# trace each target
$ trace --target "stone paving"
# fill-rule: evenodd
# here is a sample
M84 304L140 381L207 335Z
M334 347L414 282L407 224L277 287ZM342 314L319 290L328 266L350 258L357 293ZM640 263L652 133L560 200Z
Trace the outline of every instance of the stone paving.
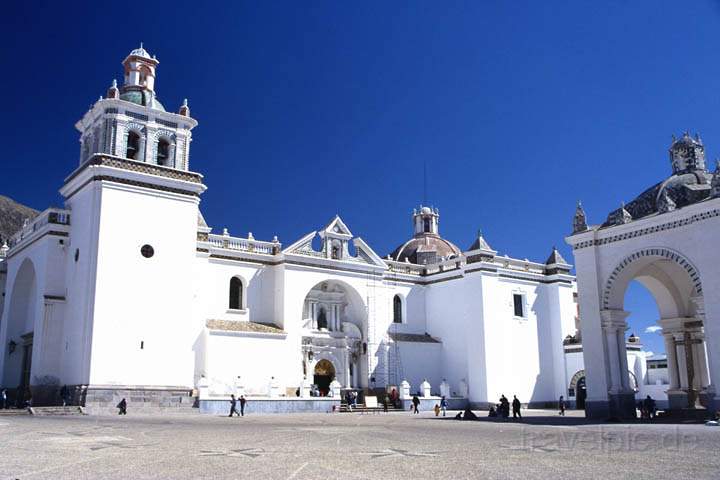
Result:
M334 414L252 415L238 418L194 414L159 416L74 416L59 417L1 416L2 448L0 452L0 479L105 479L118 478L145 479L245 478L252 479L321 479L410 478L425 479L503 478L518 479L553 478L720 479L720 428L701 425L616 424L587 424L576 412L559 419L554 412L526 411L526 422L456 421L451 416L436 418L432 413Z

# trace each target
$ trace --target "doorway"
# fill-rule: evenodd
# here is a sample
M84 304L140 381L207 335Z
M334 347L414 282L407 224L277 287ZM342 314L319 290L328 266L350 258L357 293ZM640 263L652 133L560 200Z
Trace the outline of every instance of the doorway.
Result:
M329 388L330 384L335 377L335 369L332 363L329 360L323 359L316 364L314 371L314 382L322 396L327 396L329 392Z
M585 402L587 394L586 389L586 377L582 377L577 381L576 388L576 409L585 409Z

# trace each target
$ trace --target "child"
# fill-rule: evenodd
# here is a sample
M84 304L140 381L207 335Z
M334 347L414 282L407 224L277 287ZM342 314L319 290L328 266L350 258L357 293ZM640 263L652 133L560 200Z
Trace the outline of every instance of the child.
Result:
M437 404L435 404L434 409L435 415L436 417L439 416L440 410L441 410L439 405Z

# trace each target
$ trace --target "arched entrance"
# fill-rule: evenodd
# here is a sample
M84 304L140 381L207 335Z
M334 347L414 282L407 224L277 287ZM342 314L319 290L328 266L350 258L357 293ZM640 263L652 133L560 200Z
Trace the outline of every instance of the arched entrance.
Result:
M315 285L307 294L304 300L302 326L303 324L302 341L304 358L312 362L312 358L328 360L333 368L333 375L343 387L358 388L366 388L369 368L367 351L363 347L367 334L367 313L363 299L355 289L345 282L333 279L329 279ZM322 389L321 383L314 382ZM333 378L327 381L327 385ZM321 379L322 383L327 379Z
M335 368L329 360L325 359L321 359L316 363L314 370L313 383L317 386L322 396L328 395L330 384L336 375Z
M11 388L16 388L23 396L30 386L31 376L33 345L33 336L37 307L37 280L34 266L31 260L25 259L19 268L13 284L8 313L5 342L5 353L2 384Z
M686 257L668 248L646 248L635 251L623 258L610 269L603 281L596 270L594 274L601 287L598 299L599 311L589 309L588 297L592 298L594 292L580 291L582 325L584 342L584 362L587 373L587 408L589 416L610 416L624 418L635 417L634 397L638 382L629 373L625 344L626 317L630 314L624 310L625 294L631 281L637 281L651 293L657 304L660 317L658 321L663 330L671 385L668 394L670 408L693 408L706 401L709 394L709 369L704 336L704 311L703 290L699 271Z

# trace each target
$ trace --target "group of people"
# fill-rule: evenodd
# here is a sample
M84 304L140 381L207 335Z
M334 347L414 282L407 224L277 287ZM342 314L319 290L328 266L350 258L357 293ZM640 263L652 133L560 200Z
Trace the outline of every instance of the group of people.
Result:
M243 394L240 396L239 401L236 398L234 394L231 394L230 405L230 410L229 417L232 417L234 413L238 416L244 416L244 412L247 401ZM238 402L240 404L240 410L238 413L237 406Z
M499 403L494 406L490 406L488 412L488 417L499 417L505 419L509 418L510 408L512 408L513 419L522 419L521 408L521 403L515 394L514 394L512 404L503 393L499 399Z

